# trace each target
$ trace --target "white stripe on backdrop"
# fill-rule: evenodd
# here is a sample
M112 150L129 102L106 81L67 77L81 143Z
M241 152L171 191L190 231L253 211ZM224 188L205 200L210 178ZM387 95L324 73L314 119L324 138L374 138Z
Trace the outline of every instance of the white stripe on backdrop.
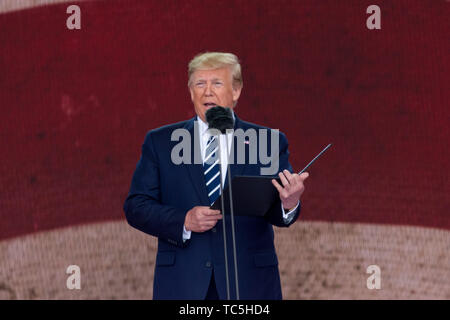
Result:
M15 11L31 8L46 5L56 4L60 3L67 2L71 4L78 2L87 1L85 0L75 0L77 1L69 0L1 0L0 3L0 13L3 13Z

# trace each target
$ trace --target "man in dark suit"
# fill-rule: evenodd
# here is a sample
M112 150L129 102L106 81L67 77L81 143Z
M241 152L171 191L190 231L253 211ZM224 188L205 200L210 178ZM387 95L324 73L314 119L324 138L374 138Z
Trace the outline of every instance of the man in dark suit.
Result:
M264 166L261 162L249 163L249 141L245 141L245 164L236 162L238 144L230 134L213 137L209 133L205 115L208 109L218 105L234 109L242 89L241 67L236 56L229 53L210 52L198 55L189 63L188 86L197 116L192 119L151 130L146 136L142 149L142 154L134 174L129 193L124 205L125 216L130 225L148 234L158 237L158 249L155 269L153 295L154 299L227 299L226 285L222 215L218 210L211 210L210 206L220 194L220 183L226 188L228 181L226 177L226 163L230 160L230 172L232 177L236 175L260 175ZM267 142L268 152L276 152L279 157L278 173L282 184L272 180L280 195L280 201L274 205L264 217L246 216L235 216L235 233L240 299L282 299L277 255L275 251L273 225L286 228L296 221L300 212L300 197L304 190L304 181L308 176L307 172L300 175L294 174L288 160L288 145L285 134L279 133L278 150L273 150ZM175 163L172 151L177 144L172 135L177 130L184 130L189 133L192 153L187 156L190 161L179 164ZM236 299L234 265L231 237L227 234L229 280L231 299ZM269 129L242 120L234 114L234 129L250 130ZM230 159L223 146L228 140L234 149L234 159ZM231 230L230 220L227 212L226 219L227 233ZM250 143L267 143L259 137ZM215 162L208 161L211 156L218 158ZM223 170L222 179L219 173L219 168Z

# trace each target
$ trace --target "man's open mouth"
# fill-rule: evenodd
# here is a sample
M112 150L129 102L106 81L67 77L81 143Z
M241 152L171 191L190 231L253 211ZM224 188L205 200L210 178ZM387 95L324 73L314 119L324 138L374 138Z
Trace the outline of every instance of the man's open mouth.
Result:
M213 107L217 106L217 104L208 102L203 104L205 105L203 106L208 107Z

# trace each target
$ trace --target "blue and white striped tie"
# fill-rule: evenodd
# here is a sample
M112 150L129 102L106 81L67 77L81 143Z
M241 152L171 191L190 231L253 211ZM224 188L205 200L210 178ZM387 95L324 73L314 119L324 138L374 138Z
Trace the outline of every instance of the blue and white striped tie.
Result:
M208 141L206 147L204 163L203 165L204 169L204 174L206 186L211 206L220 195L220 185L221 181L220 176L219 149L218 140L216 136L211 136Z

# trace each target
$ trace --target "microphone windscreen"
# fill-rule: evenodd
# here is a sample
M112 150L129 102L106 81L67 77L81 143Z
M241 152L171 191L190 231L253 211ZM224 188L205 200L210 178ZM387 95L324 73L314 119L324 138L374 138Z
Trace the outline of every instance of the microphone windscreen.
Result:
M216 106L211 108L206 111L206 120L210 128L219 130L222 134L226 133L226 129L234 129L234 121L231 109L229 108L225 108L220 106Z

